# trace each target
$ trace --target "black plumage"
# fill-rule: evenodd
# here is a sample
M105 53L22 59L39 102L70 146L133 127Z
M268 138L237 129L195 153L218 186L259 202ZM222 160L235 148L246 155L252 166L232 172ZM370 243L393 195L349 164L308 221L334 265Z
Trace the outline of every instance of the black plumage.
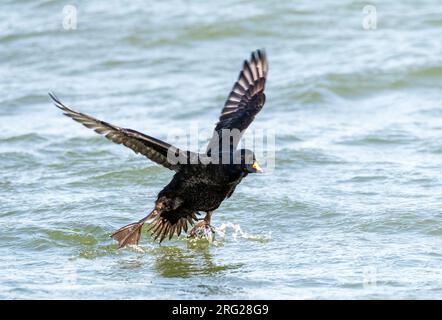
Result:
M141 233L141 227L147 222L155 238L161 242L167 237L178 236L196 221L201 220L190 232L191 237L197 234L198 229L211 228L210 223L212 212L217 209L226 198L230 197L241 180L250 173L261 171L252 151L244 149L236 150L240 137L253 120L255 116L262 108L265 102L264 91L268 68L266 57L264 51L258 50L253 52L249 61L244 61L243 68L227 99L205 154L200 154L188 151L181 150L167 143L134 130L119 127L78 112L66 106L54 95L49 93L55 104L67 116L89 128L93 129L115 143L123 145L159 164L176 172L171 181L159 194L153 210L149 215L137 222L123 227L111 235L118 242L120 247L138 243ZM238 133L232 138L224 134L233 130ZM205 219L198 219L199 212L206 212ZM228 150L222 149L227 144ZM225 158L229 160L226 164Z

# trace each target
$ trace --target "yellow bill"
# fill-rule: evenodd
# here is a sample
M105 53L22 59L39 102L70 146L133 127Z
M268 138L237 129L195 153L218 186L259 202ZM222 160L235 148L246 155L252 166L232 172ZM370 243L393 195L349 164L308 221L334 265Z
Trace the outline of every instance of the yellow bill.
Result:
M254 161L253 165L252 166L252 167L256 172L261 173L263 172L263 170L259 165L257 161Z

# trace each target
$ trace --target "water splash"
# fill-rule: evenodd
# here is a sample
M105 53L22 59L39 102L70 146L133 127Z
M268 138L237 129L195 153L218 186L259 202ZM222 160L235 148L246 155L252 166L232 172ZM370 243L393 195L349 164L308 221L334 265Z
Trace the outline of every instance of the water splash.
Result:
M150 248L145 248L138 245L128 245L128 247L130 250L136 252L134 253L138 253L145 254L150 252Z
M262 242L266 242L271 241L272 237L271 236L271 231L267 234L251 234L243 230L239 224L235 224L230 222L224 223L219 227L215 228L215 234L224 240L230 229L232 240L237 241L243 239Z

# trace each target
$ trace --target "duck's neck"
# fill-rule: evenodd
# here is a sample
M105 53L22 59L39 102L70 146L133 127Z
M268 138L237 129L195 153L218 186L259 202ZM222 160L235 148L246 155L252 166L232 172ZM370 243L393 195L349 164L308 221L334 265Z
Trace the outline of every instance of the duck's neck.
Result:
M229 166L228 168L229 182L235 182L239 180L240 180L246 176L247 176L248 173L243 171L241 167L242 166Z

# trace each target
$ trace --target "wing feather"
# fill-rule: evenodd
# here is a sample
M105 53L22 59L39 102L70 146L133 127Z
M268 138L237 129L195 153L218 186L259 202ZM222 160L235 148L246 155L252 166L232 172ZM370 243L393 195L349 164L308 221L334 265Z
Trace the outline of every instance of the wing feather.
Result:
M188 156L194 156L194 153L187 151L182 151L175 147L165 142L134 130L119 127L106 122L76 111L66 106L53 94L49 93L50 96L54 102L55 106L62 110L65 115L104 136L108 139L117 144L122 144L131 149L136 153L142 154L151 160L172 170L179 171L180 167L181 167L179 163L170 162L168 158L168 152L171 152L181 159L188 159Z
M265 96L264 92L268 69L268 64L264 50L257 50L253 52L249 61L244 61L243 68L228 97L223 108L218 122L216 125L213 136L207 148L207 154L210 154L212 148L216 146L221 147L222 131L224 129L232 130L237 129L242 134L251 123L262 108L265 102ZM240 139L234 139L231 143L231 147L236 148Z

